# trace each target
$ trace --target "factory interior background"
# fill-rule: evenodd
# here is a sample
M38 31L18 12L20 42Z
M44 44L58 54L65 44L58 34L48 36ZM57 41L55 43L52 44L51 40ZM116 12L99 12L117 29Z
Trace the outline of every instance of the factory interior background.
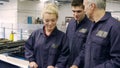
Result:
M0 38L4 38L9 39L11 38L9 37L12 31L14 34L14 41L23 39L27 39L31 32L36 29L41 28L42 28L43 23L42 25L42 23L36 23L37 18L39 18L40 21L41 19L41 13L43 6L44 8L45 3L47 3L52 2L57 4L59 9L59 18L57 24L58 28L63 31L67 30L66 29L66 24L71 17L72 19L72 13L70 4L71 0L0 0ZM108 0L107 3L107 5L106 10L112 12L112 16L113 16L117 19L119 20L120 18L120 1L118 0Z
M50 2L54 3L58 6L59 10L59 16L57 24L57 27L64 32L66 31L67 24L72 17L73 17L71 9L71 0L0 0L0 51L1 54L5 52L10 52L14 53L13 51L20 49L19 52L23 51L23 46L25 41L24 40L28 39L29 35L35 30L43 27L43 23L41 17L41 13L42 9L46 3L50 3ZM111 12L113 17L119 20L120 20L120 0L108 0L107 3L106 11L107 11ZM17 59L16 59L9 57L11 59L15 59L11 61L9 61L16 65L23 66L24 66L23 68L26 66L27 66L28 63L29 62ZM10 45L14 45L13 50L12 49L7 51L7 49L11 48ZM5 56L1 56L0 54L0 58L5 58L4 60L8 61L6 59ZM1 45L9 45L5 47L5 49L1 47ZM21 63L22 61L24 63ZM19 65L20 62L21 64ZM19 47L18 45L19 43ZM3 43L4 42L6 43ZM2 50L3 49L5 50ZM23 55L23 52L22 53Z

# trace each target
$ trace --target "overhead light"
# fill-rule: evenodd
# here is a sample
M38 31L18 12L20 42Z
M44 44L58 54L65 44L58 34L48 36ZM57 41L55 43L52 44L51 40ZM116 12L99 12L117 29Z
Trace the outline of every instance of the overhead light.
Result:
M0 3L0 5L3 5L3 3Z
M50 0L39 0L44 3Z
M26 1L24 0L19 0L22 1Z
M0 1L9 2L9 0L0 0Z

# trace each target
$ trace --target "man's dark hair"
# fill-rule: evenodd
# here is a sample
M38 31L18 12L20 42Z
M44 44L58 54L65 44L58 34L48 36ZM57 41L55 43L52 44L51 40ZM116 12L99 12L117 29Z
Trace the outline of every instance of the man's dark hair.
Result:
M84 0L72 0L71 6L83 6L84 9L83 1Z

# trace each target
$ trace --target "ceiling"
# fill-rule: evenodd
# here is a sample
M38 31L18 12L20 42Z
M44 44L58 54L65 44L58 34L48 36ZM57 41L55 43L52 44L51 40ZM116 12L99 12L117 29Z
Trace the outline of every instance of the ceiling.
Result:
M120 2L120 0L107 0L107 2Z
M53 2L66 3L71 3L72 0L46 0L49 2ZM107 2L113 2L120 3L120 0L107 0ZM11 0L0 0L0 4L2 2L9 2ZM43 1L41 0L19 0L22 1Z
M73 0L54 0L60 2L65 2L69 3Z
M49 1L53 1L64 2L71 2L73 0L47 0ZM120 1L120 0L107 0L108 2L111 1ZM9 2L9 0L0 0L0 1L4 1ZM28 0L31 1L42 1L40 0ZM25 0L24 0L22 1L27 1Z
M0 1L9 2L9 0L0 0Z

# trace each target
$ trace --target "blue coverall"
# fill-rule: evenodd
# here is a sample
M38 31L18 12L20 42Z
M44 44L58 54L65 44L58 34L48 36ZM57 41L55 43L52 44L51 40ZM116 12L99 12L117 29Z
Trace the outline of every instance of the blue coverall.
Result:
M29 62L33 61L37 63L39 67L37 68L47 68L47 66L51 65L56 67L59 68L65 68L65 66L69 53L68 40L66 35L64 35L66 34L62 32L57 29L57 27L56 27L53 32L52 32L50 36L46 36L44 31L43 29L39 29L33 32L30 36L25 45L25 56L29 61Z
M84 50L79 56L74 64L77 65L81 65L81 62L79 62L83 59L79 58L83 55L85 56L85 59L84 68L120 68L120 22L119 22L115 19L113 18L109 12L106 12L104 16L102 17L103 18L96 23L93 23L90 29L90 31L88 35L87 40L85 44L85 48Z
M70 67L73 63L76 58L79 54L79 53L82 49L84 43L85 43L88 32L91 25L91 22L87 17L86 15L83 20L81 22L80 21L78 25L77 21L73 18L73 20L72 18L68 25L66 32L67 35L69 39L70 47L69 45L70 51L70 55L68 60L67 67ZM80 67L82 68L82 66Z

